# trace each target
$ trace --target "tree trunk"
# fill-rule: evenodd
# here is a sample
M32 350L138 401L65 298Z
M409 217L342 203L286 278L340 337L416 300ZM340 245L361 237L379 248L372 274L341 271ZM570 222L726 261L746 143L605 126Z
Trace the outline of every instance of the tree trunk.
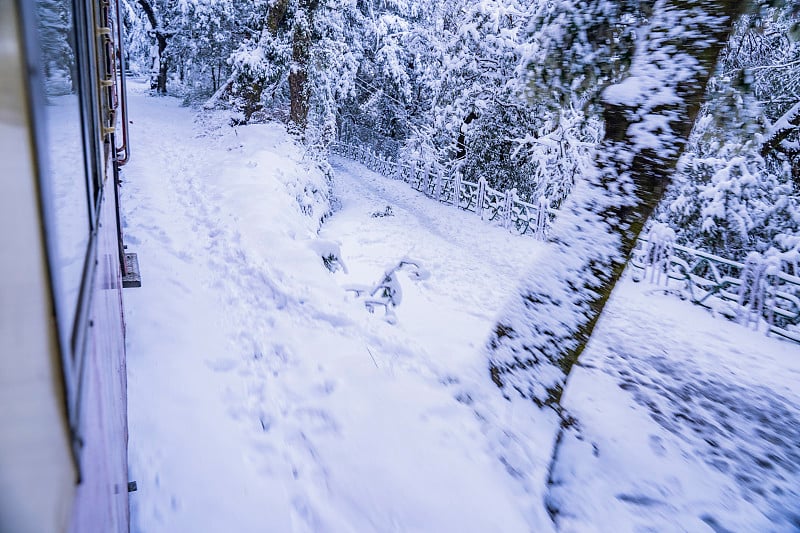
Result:
M478 117L477 113L473 110L464 119L458 135L456 146L457 149L456 154L456 160L461 160L466 158L466 150L465 139L467 127Z
M148 0L137 0L144 11L152 28L153 35L156 39L158 52L158 73L155 85L158 94L166 95L167 91L167 82L168 62L165 53L168 43L169 34L160 26L154 9Z
M603 113L606 123L605 137L599 147L596 172L578 184L560 212L552 232L552 242L498 322L489 343L490 376L506 395L517 393L539 405L558 408L568 374L585 347L645 223L663 195L673 169L683 149L705 93L705 87L731 31L733 18L739 14L740 3L733 0L665 0L655 3L648 33L641 36L627 78L603 91ZM676 35L669 33L680 26L685 30Z
M296 16L294 28L292 56L292 63L289 75L290 103L290 128L300 132L305 131L309 109L310 91L308 84L308 69L311 55L313 14L318 2L314 0L303 0Z
M267 28L269 32L273 37L277 35L279 28L285 17L289 4L289 0L276 0L270 8L267 19Z
M269 81L261 77L257 77L244 73L239 73L237 77L240 85L239 95L242 99L242 105L241 109L245 117L245 121L249 121L254 113L262 109L261 101L264 89ZM277 0L270 6L265 27L261 33L261 39L269 38L273 39L277 38L279 30L285 19L289 5L289 0Z
M167 95L167 78L169 65L165 53L167 46L167 40L164 35L157 33L156 35L158 46L158 52L159 70L157 80L157 93L163 95Z

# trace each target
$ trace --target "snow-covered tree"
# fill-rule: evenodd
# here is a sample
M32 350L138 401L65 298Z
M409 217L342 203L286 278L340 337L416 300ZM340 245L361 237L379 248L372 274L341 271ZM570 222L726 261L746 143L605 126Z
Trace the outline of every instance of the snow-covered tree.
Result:
M739 3L725 0L661 0L652 5L652 12L639 14L639 2L577 1L553 2L552 13L543 31L545 48L552 54L547 72L551 89L565 104L598 94L605 126L604 137L597 151L596 172L586 173L562 207L552 232L552 246L537 264L499 320L489 344L490 372L495 383L509 394L519 394L541 405L558 405L569 372L583 350L643 226L661 198L704 97L706 85L738 14ZM635 38L629 66L614 54L614 29L628 20L637 21L631 29Z
M39 18L40 37L43 53L43 66L48 92L52 94L76 91L77 77L75 55L75 45L71 19L72 9L70 3L66 0L41 0L36 4Z
M676 229L680 242L742 261L752 251L767 252L771 247L783 252L794 250L794 245L787 246L800 234L797 190L800 183L800 81L800 43L793 33L798 26L797 7L788 4L778 8L763 8L742 18L721 61L720 68L710 84L708 99L701 119L696 123L689 149L682 163L678 186L672 192L660 215Z
M207 98L218 90L227 80L230 74L228 59L238 41L249 34L249 30L239 22L239 11L233 3L204 0L185 0L176 16L178 28L169 44L175 73L185 92L198 98Z
M173 6L166 0L137 0L138 5L141 9L149 26L147 34L154 42L150 49L151 88L156 90L160 94L167 94L167 77L170 64L170 60L167 49L170 38L174 36L176 31L171 23L175 14Z

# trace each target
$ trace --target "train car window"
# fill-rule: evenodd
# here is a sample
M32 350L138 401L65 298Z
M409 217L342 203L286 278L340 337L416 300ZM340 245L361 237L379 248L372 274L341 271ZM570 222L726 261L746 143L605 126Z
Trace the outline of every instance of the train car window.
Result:
M51 268L54 279L56 306L60 332L63 339L70 345L79 306L91 234L94 191L91 185L84 148L84 126L82 119L80 74L78 68L79 51L76 46L75 11L72 0L37 0L36 5L39 40L42 52L41 64L45 95L42 116L44 120L43 144L39 148L43 171L42 175L43 189L49 198L50 221L47 227L51 244Z

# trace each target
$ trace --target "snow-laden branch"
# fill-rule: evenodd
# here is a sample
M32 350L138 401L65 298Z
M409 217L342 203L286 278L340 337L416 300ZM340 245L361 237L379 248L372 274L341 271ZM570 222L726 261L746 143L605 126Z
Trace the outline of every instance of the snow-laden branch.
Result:
M792 131L800 127L800 102L797 102L770 127L762 139L762 146L761 151L762 155L774 150L781 144Z

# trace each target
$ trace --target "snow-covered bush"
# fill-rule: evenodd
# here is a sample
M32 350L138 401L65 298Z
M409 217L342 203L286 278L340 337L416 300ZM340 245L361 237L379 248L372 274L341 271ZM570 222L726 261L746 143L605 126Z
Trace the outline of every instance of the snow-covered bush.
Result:
M348 270L342 255L340 244L336 242L322 239L315 239L309 243L309 247L317 253L322 260L324 265L329 271L334 273L340 270L346 274Z
M412 280L419 281L428 279L430 275L419 261L406 257L395 264L390 265L384 272L380 280L372 286L362 285L349 285L344 288L348 291L352 292L358 297L363 297L365 306L370 313L374 312L376 308L384 307L384 319L391 324L395 324L397 319L394 310L402 301L402 289L398 277L399 271L405 271Z
M688 153L682 164L685 180L677 195L668 205L669 212L664 217L677 231L681 242L736 260L741 259L753 250L764 252L775 244L778 237L794 230L797 224L796 215L797 202L793 197L793 186L790 176L783 171L776 175L750 142L745 144L727 143L715 150L715 146L701 148L709 153Z

